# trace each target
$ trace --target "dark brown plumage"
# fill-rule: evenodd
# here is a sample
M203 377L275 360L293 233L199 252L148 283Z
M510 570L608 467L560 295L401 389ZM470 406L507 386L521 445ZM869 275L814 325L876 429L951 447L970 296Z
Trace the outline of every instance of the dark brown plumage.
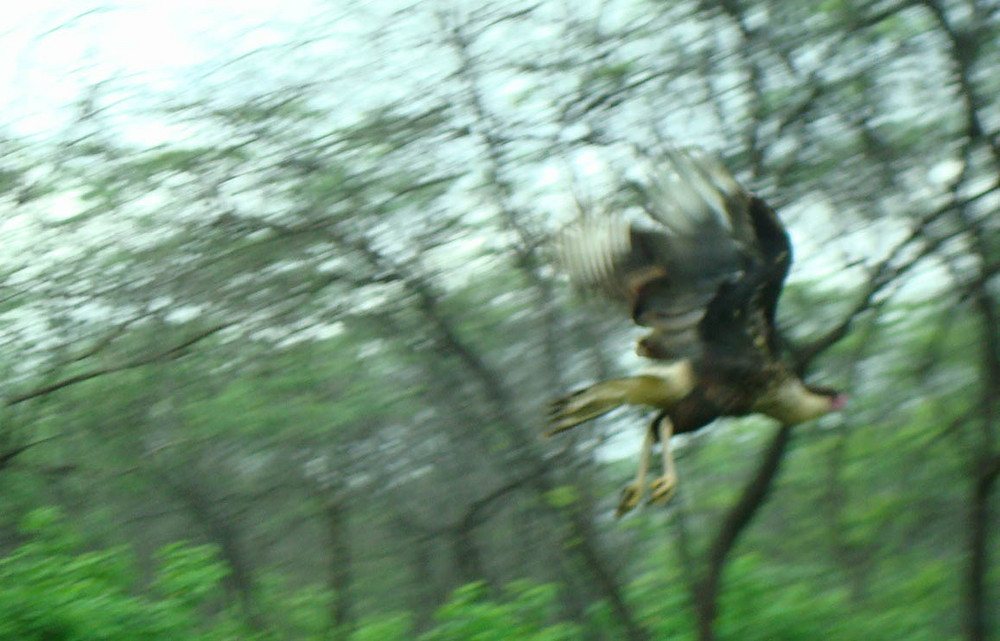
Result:
M643 405L661 410L644 439L638 480L625 489L618 514L628 512L641 498L652 443L662 442L664 475L653 482L653 500L668 501L677 482L668 442L670 435L697 430L720 417L762 413L791 425L841 408L844 398L833 391L805 386L781 358L775 318L778 299L792 261L790 238L777 215L763 200L746 191L717 160L698 151L671 151L667 155L663 168L647 186L633 186L648 217L647 224L632 223L617 215L591 216L563 232L559 249L561 262L576 284L627 304L634 322L652 330L638 342L637 352L655 363L641 375L599 383L553 402L549 433L557 433L625 404Z

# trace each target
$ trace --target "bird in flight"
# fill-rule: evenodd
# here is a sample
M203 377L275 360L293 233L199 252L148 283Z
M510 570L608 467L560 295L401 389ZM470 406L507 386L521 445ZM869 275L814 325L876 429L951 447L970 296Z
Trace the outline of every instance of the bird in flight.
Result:
M556 400L550 407L549 435L559 433L627 404L659 409L643 439L637 478L623 489L617 512L620 517L635 507L643 496L652 448L658 440L662 453L662 474L650 483L651 502L665 504L672 498L678 480L669 444L671 435L696 431L720 417L761 413L790 426L843 408L847 397L829 388L805 384L781 355L775 317L778 299L793 256L789 237L777 214L760 198L744 189L717 159L699 150L670 150L647 187L636 186L647 223L631 222L616 214L593 214L562 232L558 245L559 261L579 288L598 292L627 305L636 324L652 330L638 342L636 353L653 362L637 375L600 382Z

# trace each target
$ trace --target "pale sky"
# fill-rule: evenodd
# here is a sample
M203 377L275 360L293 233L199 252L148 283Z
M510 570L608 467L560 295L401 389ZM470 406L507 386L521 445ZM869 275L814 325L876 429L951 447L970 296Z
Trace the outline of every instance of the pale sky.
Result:
M257 67L273 71L277 81L298 75L307 81L312 68L296 68L295 59L285 49L276 53L268 50L291 42L309 41L313 57L342 66L362 57L358 36L373 23L378 24L382 12L400 7L392 1L353 3L350 0L36 0L11 4L5 9L6 24L11 25L0 33L0 121L16 136L44 137L47 132L59 131L70 114L67 108L87 87L112 78L116 88L122 90L119 133L137 143L152 145L196 135L180 126L150 119L144 107L157 106L164 95L197 98L201 75L217 69L226 62L258 50L270 53ZM800 228L792 228L801 257L824 254ZM793 280L809 271L840 265L838 261L800 261ZM356 101L362 92L374 93L383 101L390 90L406 91L383 84L356 88ZM225 91L240 92L240 83L248 79L227 75ZM595 171L602 164L596 158L579 158L582 168ZM394 53L404 57L399 61L388 56L384 64L404 61L413 54L404 46ZM886 230L876 236L887 243L903 230ZM810 221L826 213L816 203L810 203ZM114 96L102 95L102 106L115 105ZM72 210L73 194L66 194L67 210ZM842 273L825 274L826 277L850 277ZM861 234L861 241L871 241L873 235ZM540 178L555 183L555 175Z
M151 92L180 89L198 68L289 40L290 35L310 24L320 11L330 11L331 4L312 0L169 0L135 0L113 2L38 0L32 2L8 3L4 8L5 29L0 32L0 105L4 121L17 135L40 135L63 121L59 110L79 97L83 88L111 78Z

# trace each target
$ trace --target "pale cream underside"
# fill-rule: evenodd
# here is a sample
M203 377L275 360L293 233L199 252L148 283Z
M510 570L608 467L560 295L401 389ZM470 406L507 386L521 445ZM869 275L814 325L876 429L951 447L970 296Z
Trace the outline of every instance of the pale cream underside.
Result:
M668 363L659 363L644 367L639 376L633 378L625 394L628 403L668 409L692 391L697 382L691 362L687 359ZM785 424L796 424L817 418L830 412L830 399L826 396L811 392L798 379L789 378L782 384L769 391L755 403L753 411L767 415Z

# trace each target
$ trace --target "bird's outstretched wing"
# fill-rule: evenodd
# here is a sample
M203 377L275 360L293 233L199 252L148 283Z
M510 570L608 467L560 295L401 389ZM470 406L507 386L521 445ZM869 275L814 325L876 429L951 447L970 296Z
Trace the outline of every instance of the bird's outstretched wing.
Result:
M644 226L615 215L592 216L565 230L559 241L560 260L574 282L585 289L599 291L630 306L635 323L654 329L640 344L640 353L653 358L672 359L695 355L708 345L774 349L774 315L779 294L791 262L791 248L785 229L772 209L763 201L745 190L715 158L697 150L670 150L662 167L645 186L633 185L652 224Z

